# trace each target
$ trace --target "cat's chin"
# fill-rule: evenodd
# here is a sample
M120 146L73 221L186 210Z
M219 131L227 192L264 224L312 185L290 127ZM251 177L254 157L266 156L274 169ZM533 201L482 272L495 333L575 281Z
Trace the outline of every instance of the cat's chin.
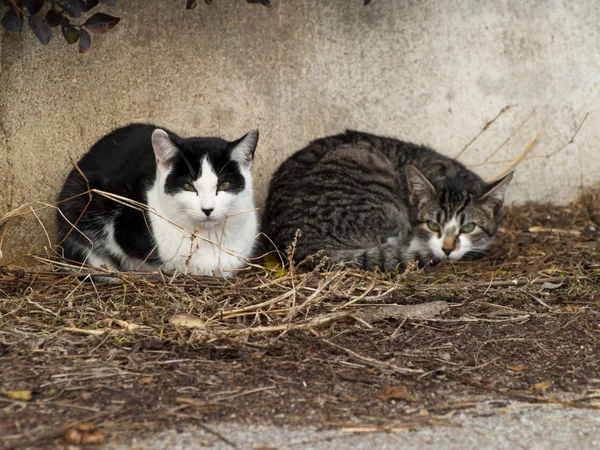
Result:
M209 220L199 221L194 221L192 228L194 232L198 232L204 230L211 230L218 226L223 224L222 220L218 220L208 219Z

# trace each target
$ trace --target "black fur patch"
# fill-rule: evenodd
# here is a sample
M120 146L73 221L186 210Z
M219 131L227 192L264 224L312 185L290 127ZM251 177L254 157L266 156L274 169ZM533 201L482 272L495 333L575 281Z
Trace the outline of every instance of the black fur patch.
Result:
M227 182L231 183L227 193L239 193L245 189L245 180L236 161L231 160L231 154L234 144L218 138L199 138L181 139L169 132L171 138L180 150L173 162L174 166L165 183L165 193L172 195L182 191L184 183L192 183L201 176L202 162L206 157L218 176L218 185Z

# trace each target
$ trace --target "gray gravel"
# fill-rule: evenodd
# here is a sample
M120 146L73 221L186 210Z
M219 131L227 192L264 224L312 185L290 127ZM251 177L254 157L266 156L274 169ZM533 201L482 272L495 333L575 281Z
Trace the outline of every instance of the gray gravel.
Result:
M600 410L564 409L557 407L537 407L515 404L485 417L468 414L457 414L450 421L458 427L423 428L413 432L355 434L332 430L319 431L315 428L302 428L244 425L237 423L210 424L210 428L228 439L241 449L258 449L262 448L293 449L426 449L462 450L471 449L567 449L571 450L590 449L600 449ZM199 427L190 427L185 429L166 431L147 436L142 440L137 439L130 446L119 449L155 449L186 450L199 448L228 449L233 448Z

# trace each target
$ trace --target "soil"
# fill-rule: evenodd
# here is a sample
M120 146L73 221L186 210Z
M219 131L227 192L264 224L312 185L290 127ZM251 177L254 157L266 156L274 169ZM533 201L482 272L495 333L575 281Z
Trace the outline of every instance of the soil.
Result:
M0 448L45 447L65 448L89 438L113 446L154 431L196 425L210 431L211 423L232 422L336 428L361 427L370 431L452 425L447 420L459 411L476 414L481 403L500 411L512 402L553 403L572 408L600 408L600 250L597 225L582 201L566 207L531 205L508 209L492 253L482 260L414 269L398 274L365 273L343 267L327 273L302 273L299 269L278 277L258 268L233 280L184 276L115 274L122 282L105 284L71 273L0 267L0 398ZM438 314L409 315L383 308L390 305L420 305L443 305ZM215 439L227 442L227 436L216 432Z

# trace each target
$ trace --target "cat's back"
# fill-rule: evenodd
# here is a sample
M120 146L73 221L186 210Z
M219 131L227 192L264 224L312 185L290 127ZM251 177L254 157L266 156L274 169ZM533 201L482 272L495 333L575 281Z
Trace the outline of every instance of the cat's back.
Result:
M78 167L84 172L101 172L106 176L122 174L125 170L129 173L146 171L154 167L154 155L151 142L151 136L157 126L150 124L135 123L116 129L104 136L94 144L78 163Z
M448 158L438 153L429 147L388 137L352 130L347 130L342 133L313 140L304 148L296 152L283 162L277 172L285 172L291 168L308 170L317 165L325 158L329 160L340 155L339 159L343 159L350 155L376 154L389 159L394 165L399 166L433 158L452 161ZM340 153L340 148L345 151Z
M304 177L317 175L327 176L327 167L335 166L350 171L354 168L361 168L366 171L380 170L384 166L389 170L396 173L400 178L405 178L404 170L407 165L413 165L417 167L437 185L444 185L449 180L458 178L475 189L483 183L480 177L465 167L462 163L441 154L427 146L383 136L352 130L348 130L343 133L314 140L283 162L272 177L270 189L273 193L280 187L290 187L296 184L305 186Z
M114 130L99 139L81 158L77 163L77 167L71 170L59 195L59 200L63 200L77 195L87 190L87 186L131 198L138 201L143 201L144 192L153 182L155 177L156 165L151 138L153 132L158 126L142 123L134 123Z

